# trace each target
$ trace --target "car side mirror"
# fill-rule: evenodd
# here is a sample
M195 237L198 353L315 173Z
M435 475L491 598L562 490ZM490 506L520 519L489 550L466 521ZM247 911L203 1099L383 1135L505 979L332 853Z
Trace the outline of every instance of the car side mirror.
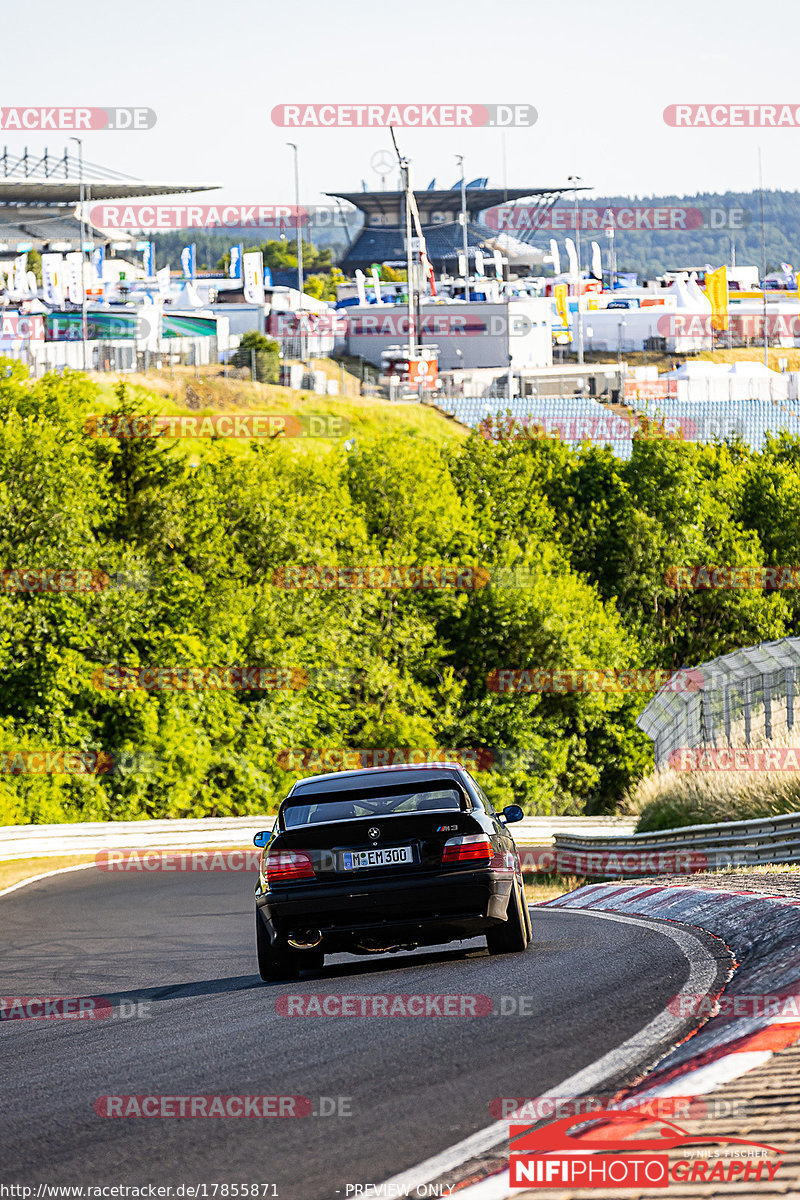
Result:
M265 830L254 834L253 843L256 847L261 848L267 845L272 835L272 830Z
M524 819L525 814L522 808L518 805L510 805L505 807L502 813L503 820L508 824L517 822Z

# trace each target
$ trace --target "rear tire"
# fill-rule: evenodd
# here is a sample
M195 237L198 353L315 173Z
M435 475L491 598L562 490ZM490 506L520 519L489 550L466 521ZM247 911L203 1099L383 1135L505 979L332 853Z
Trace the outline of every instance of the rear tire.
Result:
M296 980L299 975L299 968L298 955L290 951L276 951L272 945L263 922L256 910L256 943L258 966L260 978L265 982L275 982Z
M515 881L513 892L509 899L507 918L504 924L492 928L485 933L489 955L524 952L530 942L529 925L529 917L524 899L520 894L520 885Z

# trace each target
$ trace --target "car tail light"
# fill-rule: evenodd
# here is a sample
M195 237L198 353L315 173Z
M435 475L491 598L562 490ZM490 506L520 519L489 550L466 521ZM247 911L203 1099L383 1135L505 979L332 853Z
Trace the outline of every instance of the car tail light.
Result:
M491 842L488 836L484 834L468 835L451 838L444 844L442 859L443 864L491 859L493 852Z
M288 882L306 879L314 879L315 875L311 858L304 851L274 850L268 853L265 860L265 868L264 873L269 884Z

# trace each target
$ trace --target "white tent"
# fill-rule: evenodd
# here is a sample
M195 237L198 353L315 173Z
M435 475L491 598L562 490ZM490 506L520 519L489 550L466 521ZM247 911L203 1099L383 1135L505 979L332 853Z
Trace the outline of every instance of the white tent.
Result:
M689 277L686 286L688 291L696 307L696 311L703 313L712 313L712 305L708 297L700 288L697 282L696 276L694 274Z
M204 304L192 282L188 280L173 301L174 308L189 309L194 309L203 308Z
M676 307L683 310L697 311L697 305L690 292L686 284L682 278L676 278L674 282L666 290L667 294L675 297Z

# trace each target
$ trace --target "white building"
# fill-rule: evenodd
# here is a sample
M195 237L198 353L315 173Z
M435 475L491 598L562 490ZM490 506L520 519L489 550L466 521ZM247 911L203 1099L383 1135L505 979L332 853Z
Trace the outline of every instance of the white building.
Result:
M552 332L550 299L530 299L468 304L462 302L426 303L420 307L421 329L417 331L417 342L438 345L439 369L444 370L507 368L510 364L515 371L552 365ZM379 366L383 350L408 340L408 310L406 305L362 305L338 311L348 316L347 353Z

